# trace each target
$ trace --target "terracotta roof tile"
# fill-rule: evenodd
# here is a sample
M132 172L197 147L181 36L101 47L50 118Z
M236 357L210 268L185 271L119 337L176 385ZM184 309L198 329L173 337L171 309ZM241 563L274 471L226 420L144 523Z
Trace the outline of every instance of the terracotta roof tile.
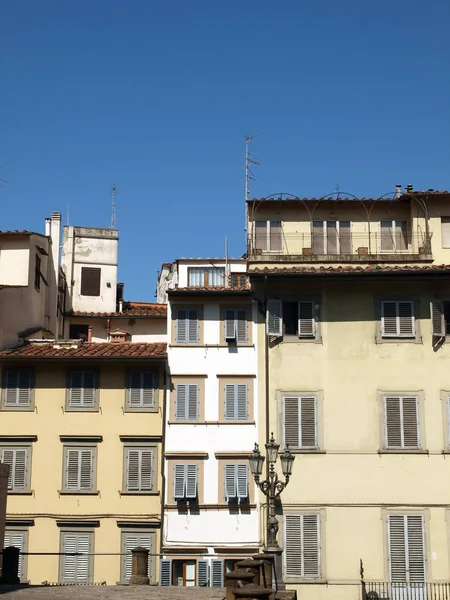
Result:
M87 312L77 311L69 314L72 316L81 317L112 317L116 318L133 317L165 317L167 314L167 305L165 304L137 302L125 302L123 306L123 312Z
M182 287L178 287L174 289L169 289L168 292L170 294L180 292L198 292L225 293L244 292L248 292L252 291L250 285L243 287L227 287L221 286L211 287L213 286L206 287L196 286Z
M45 342L30 343L16 348L4 350L0 352L0 359L9 358L125 358L166 358L167 347L166 343L85 343L76 341L72 345L65 342L58 344L58 342L49 343Z
M48 237L38 232L34 232L27 230L3 230L5 231L0 231L0 236L26 236L37 235L43 237Z
M318 267L305 267L301 266L283 267L267 267L261 268L255 267L248 272L251 274L264 274L268 273L289 274L312 274L316 275L339 274L389 273L405 273L426 272L445 273L450 274L450 265L398 265L392 266L370 265L368 266L350 266L326 267L322 266Z

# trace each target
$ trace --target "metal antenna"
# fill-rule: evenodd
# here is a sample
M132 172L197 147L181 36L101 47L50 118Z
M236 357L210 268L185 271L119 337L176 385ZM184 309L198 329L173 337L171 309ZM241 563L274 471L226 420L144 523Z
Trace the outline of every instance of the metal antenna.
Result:
M116 184L112 184L111 187L111 196L112 200L111 209L111 214L110 229L115 229L116 227L116 202L115 198L117 190Z
M252 165L260 165L260 162L256 160L255 156L249 152L249 144L253 142L257 135L252 136L247 136L243 139L245 139L245 224L244 231L247 231L248 216L248 212L247 201L249 198L250 194L249 181L256 181L256 177L252 170Z

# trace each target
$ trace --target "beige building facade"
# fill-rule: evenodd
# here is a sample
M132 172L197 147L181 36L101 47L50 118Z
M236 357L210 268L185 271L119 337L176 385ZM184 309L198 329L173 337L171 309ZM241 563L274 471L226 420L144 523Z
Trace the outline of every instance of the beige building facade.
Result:
M450 322L450 193L415 192L409 189L381 200L274 198L248 202L249 224L248 269L253 292L261 307L259 315L259 370L267 375L259 378L260 411L266 417L264 444L272 430L283 446L287 443L296 456L292 479L283 493L279 512L284 581L297 588L304 598L360 598L360 559L368 589L377 589L380 597L424 599L431 591L425 584L450 581L450 483L448 477L450 382L448 371Z

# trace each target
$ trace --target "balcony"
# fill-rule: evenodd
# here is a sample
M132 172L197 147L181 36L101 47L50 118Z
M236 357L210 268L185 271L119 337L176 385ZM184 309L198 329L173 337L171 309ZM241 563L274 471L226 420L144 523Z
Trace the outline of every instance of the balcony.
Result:
M248 236L248 260L258 262L329 262L424 262L432 260L431 239L431 234L421 233L413 233L397 230L393 236L390 232L350 233L350 231L326 233L298 233L268 232L267 236Z
M421 582L415 583L408 583L398 582L394 583L386 582L366 582L362 581L362 600L450 600L450 583L445 582L433 583L425 583Z

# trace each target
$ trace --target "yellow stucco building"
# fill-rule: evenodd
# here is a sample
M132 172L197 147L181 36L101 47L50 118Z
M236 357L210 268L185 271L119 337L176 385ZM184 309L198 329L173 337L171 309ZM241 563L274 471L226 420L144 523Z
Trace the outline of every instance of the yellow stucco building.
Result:
M450 582L450 480L448 476L450 407L450 194L446 192L416 192L409 188L377 200L331 196L323 199L271 198L248 201L248 269L254 294L260 305L259 374L260 414L266 418L265 436L259 442L265 443L271 430L283 445L288 443L296 458L290 483L281 496L279 537L283 552L283 575L288 587L298 587L304 599L360 598L360 558L363 562L367 590L375 589L381 598L430 598L430 583Z

